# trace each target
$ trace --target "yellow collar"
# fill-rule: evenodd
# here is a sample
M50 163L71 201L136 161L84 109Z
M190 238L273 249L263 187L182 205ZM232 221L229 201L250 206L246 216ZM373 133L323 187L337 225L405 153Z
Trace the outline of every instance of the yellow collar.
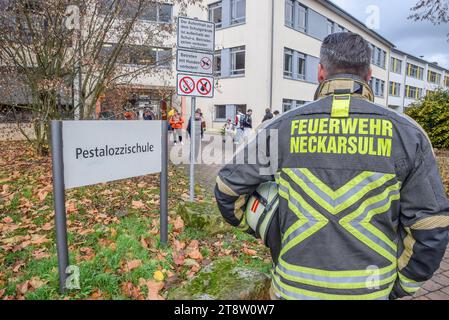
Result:
M361 98L369 101L374 102L374 95L372 90L370 86L363 80L349 77L342 77L338 76L335 78L329 79L322 82L319 86L316 92L315 96L315 100L328 96L340 93L348 93L352 96Z

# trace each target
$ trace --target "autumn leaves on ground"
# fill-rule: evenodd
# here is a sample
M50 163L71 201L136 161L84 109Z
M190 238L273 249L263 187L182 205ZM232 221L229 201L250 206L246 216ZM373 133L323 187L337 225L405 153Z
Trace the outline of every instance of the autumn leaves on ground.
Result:
M258 241L238 231L231 234L219 234L213 237L184 225L183 220L175 214L177 204L188 199L188 183L181 169L171 168L169 175L169 247L159 245L159 199L158 176L149 176L72 190L66 192L66 201L70 257L70 264L79 267L80 288L68 291L67 295L59 295L55 240L51 169L51 158L36 157L31 148L22 142L0 142L0 299L164 299L170 291L192 278L204 267L220 257L232 257L236 264L267 272L271 263L266 251ZM213 201L210 190L201 189L197 201Z

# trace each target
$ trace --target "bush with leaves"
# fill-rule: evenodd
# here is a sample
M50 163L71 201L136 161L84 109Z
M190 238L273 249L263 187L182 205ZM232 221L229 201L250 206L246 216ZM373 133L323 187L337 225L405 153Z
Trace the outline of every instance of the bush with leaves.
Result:
M405 112L408 115L418 122L428 134L432 143L435 148L445 149L449 149L449 90L438 89L437 91L430 93L424 98L417 102Z

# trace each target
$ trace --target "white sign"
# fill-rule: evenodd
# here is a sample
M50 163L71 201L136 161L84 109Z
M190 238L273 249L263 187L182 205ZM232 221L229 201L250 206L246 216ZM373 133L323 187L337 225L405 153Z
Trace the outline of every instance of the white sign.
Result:
M177 70L180 72L185 72L201 74L212 75L213 73L213 62L214 58L213 54L196 52L178 49L177 52Z
M64 121L62 130L65 189L67 189L122 179L161 172L161 143L162 121Z
M187 18L183 17L179 17L178 20L177 44L178 48L182 49L203 51L211 53L215 52L215 24L211 22Z
M180 96L203 97L208 98L213 98L214 94L214 78L212 77L195 75L183 74L177 74L177 94Z

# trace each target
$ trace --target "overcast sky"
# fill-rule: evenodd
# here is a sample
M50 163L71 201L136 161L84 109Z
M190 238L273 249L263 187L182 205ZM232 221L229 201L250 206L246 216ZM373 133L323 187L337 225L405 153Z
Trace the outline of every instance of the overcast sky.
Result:
M368 15L366 11L369 5L375 5L379 7L380 13L380 29L376 31L395 44L398 49L419 57L424 55L424 59L432 62L436 61L442 66L449 69L449 44L447 41L447 35L449 32L449 24L436 26L429 22L415 22L407 19L410 13L410 9L419 1L416 0L330 0L366 24Z

